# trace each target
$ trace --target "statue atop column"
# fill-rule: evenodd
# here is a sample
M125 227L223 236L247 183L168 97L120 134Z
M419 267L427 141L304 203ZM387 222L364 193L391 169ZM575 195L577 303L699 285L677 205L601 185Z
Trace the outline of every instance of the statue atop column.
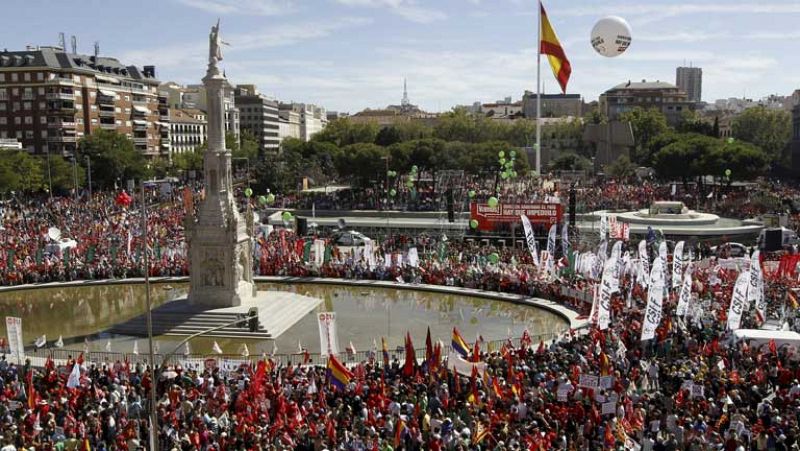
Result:
M209 36L209 65L216 66L218 62L222 60L223 58L220 45L222 44L219 34L220 22L218 18L217 25L212 26L210 35Z

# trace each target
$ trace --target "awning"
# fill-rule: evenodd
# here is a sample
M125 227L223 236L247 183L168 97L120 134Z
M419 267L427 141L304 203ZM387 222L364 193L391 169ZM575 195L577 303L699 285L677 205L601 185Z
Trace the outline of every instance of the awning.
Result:
M163 127L169 127L170 125L170 123L163 122L159 121L156 121L155 124L156 124Z
M133 121L134 125L145 126L147 125L147 121L143 120L135 120Z
M116 97L116 93L114 91L101 89L99 91L102 95L110 97Z
M135 111L140 113L147 114L150 112L146 107L139 106L135 106L133 107Z
M120 84L120 80L114 77L105 76L105 75L96 74L95 76L97 80L110 83L119 84Z

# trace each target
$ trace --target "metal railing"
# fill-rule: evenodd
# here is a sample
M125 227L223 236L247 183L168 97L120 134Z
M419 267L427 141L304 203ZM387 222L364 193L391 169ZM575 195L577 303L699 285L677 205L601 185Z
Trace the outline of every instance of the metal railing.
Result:
M63 365L66 360L75 359L82 355L85 362L101 366L127 362L132 366L139 364L145 367L148 363L148 356L147 352L138 354L118 352L92 351L86 352L80 350L52 348L26 349L26 358L31 360L33 366L43 366L49 357L58 365ZM240 354L211 354L194 353L173 355L170 360L173 364L186 365L198 364L207 360L214 359L216 367L223 367L222 363L241 364L253 364L265 357L282 366L293 365L327 365L327 356L319 353L300 353L265 355L264 354L244 356ZM337 357L343 362L352 364L369 361L371 359L382 364L383 356L381 349L375 350L369 349L353 353L341 350ZM480 348L484 352L498 352L509 339L482 342ZM531 347L536 348L541 341L547 343L559 337L559 333L531 335ZM402 364L405 359L405 351L403 346L388 350L390 362L398 361ZM415 348L415 355L420 362L425 356L425 348ZM442 359L446 358L452 351L451 345L444 345L442 349ZM164 360L165 354L157 353L154 360L160 366ZM516 347L521 346L521 338L511 338L511 342Z

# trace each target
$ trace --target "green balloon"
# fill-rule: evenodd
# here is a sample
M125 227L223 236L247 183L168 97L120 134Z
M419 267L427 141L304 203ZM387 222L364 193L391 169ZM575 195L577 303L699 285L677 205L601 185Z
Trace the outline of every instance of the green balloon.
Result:
M282 213L282 220L286 222L288 222L292 220L293 218L293 216L291 212L290 212L287 211Z
M731 137L727 138L727 143L729 144L733 144L735 142L735 138Z
M498 199L495 197L493 196L488 199L487 203L489 207L496 207L498 204Z
M495 264L499 262L500 258L499 254L495 253L491 253L488 257L488 260L493 264Z
M507 172L502 172L500 175L501 179L505 180L508 179L509 175Z
M264 205L268 204L267 203L267 199L266 197L262 195L263 196L259 196L258 199L259 204Z
M472 229L477 229L479 225L478 221L474 219L473 219L469 221L469 224Z
M512 161L508 161L506 164L506 168L509 169L513 168L514 164L514 162Z
M253 190L249 187L244 190L245 197L251 197L253 193Z
M411 169L412 174L413 173L417 173L418 171L418 167L417 165L413 165Z
M507 160L504 158L500 158L499 161L501 165L505 165Z
M512 177L514 178L518 177L516 176L518 175L516 171L512 171L511 174Z
M511 150L509 153L509 154L513 159L516 155L516 151L515 150Z
M396 190L394 188L389 191L389 195L392 197L396 196Z
M501 151L498 152L498 157L503 158L505 156L505 152L501 150Z
M414 184L412 180L408 180L410 181L407 181L406 186L409 188L413 188Z
M725 171L725 175L729 178L732 172L730 169L726 169Z
M476 194L475 190L469 190L468 193L469 198L473 198L477 195Z
M273 204L275 201L275 195L271 193L266 196L266 200L267 204Z

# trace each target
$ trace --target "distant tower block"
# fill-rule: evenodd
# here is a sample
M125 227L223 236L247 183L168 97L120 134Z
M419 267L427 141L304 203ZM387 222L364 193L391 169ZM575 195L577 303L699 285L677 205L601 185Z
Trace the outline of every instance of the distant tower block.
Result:
M407 85L407 81L404 77L404 86L403 97L401 101L401 105L403 109L407 109L410 105L410 101L408 96Z

